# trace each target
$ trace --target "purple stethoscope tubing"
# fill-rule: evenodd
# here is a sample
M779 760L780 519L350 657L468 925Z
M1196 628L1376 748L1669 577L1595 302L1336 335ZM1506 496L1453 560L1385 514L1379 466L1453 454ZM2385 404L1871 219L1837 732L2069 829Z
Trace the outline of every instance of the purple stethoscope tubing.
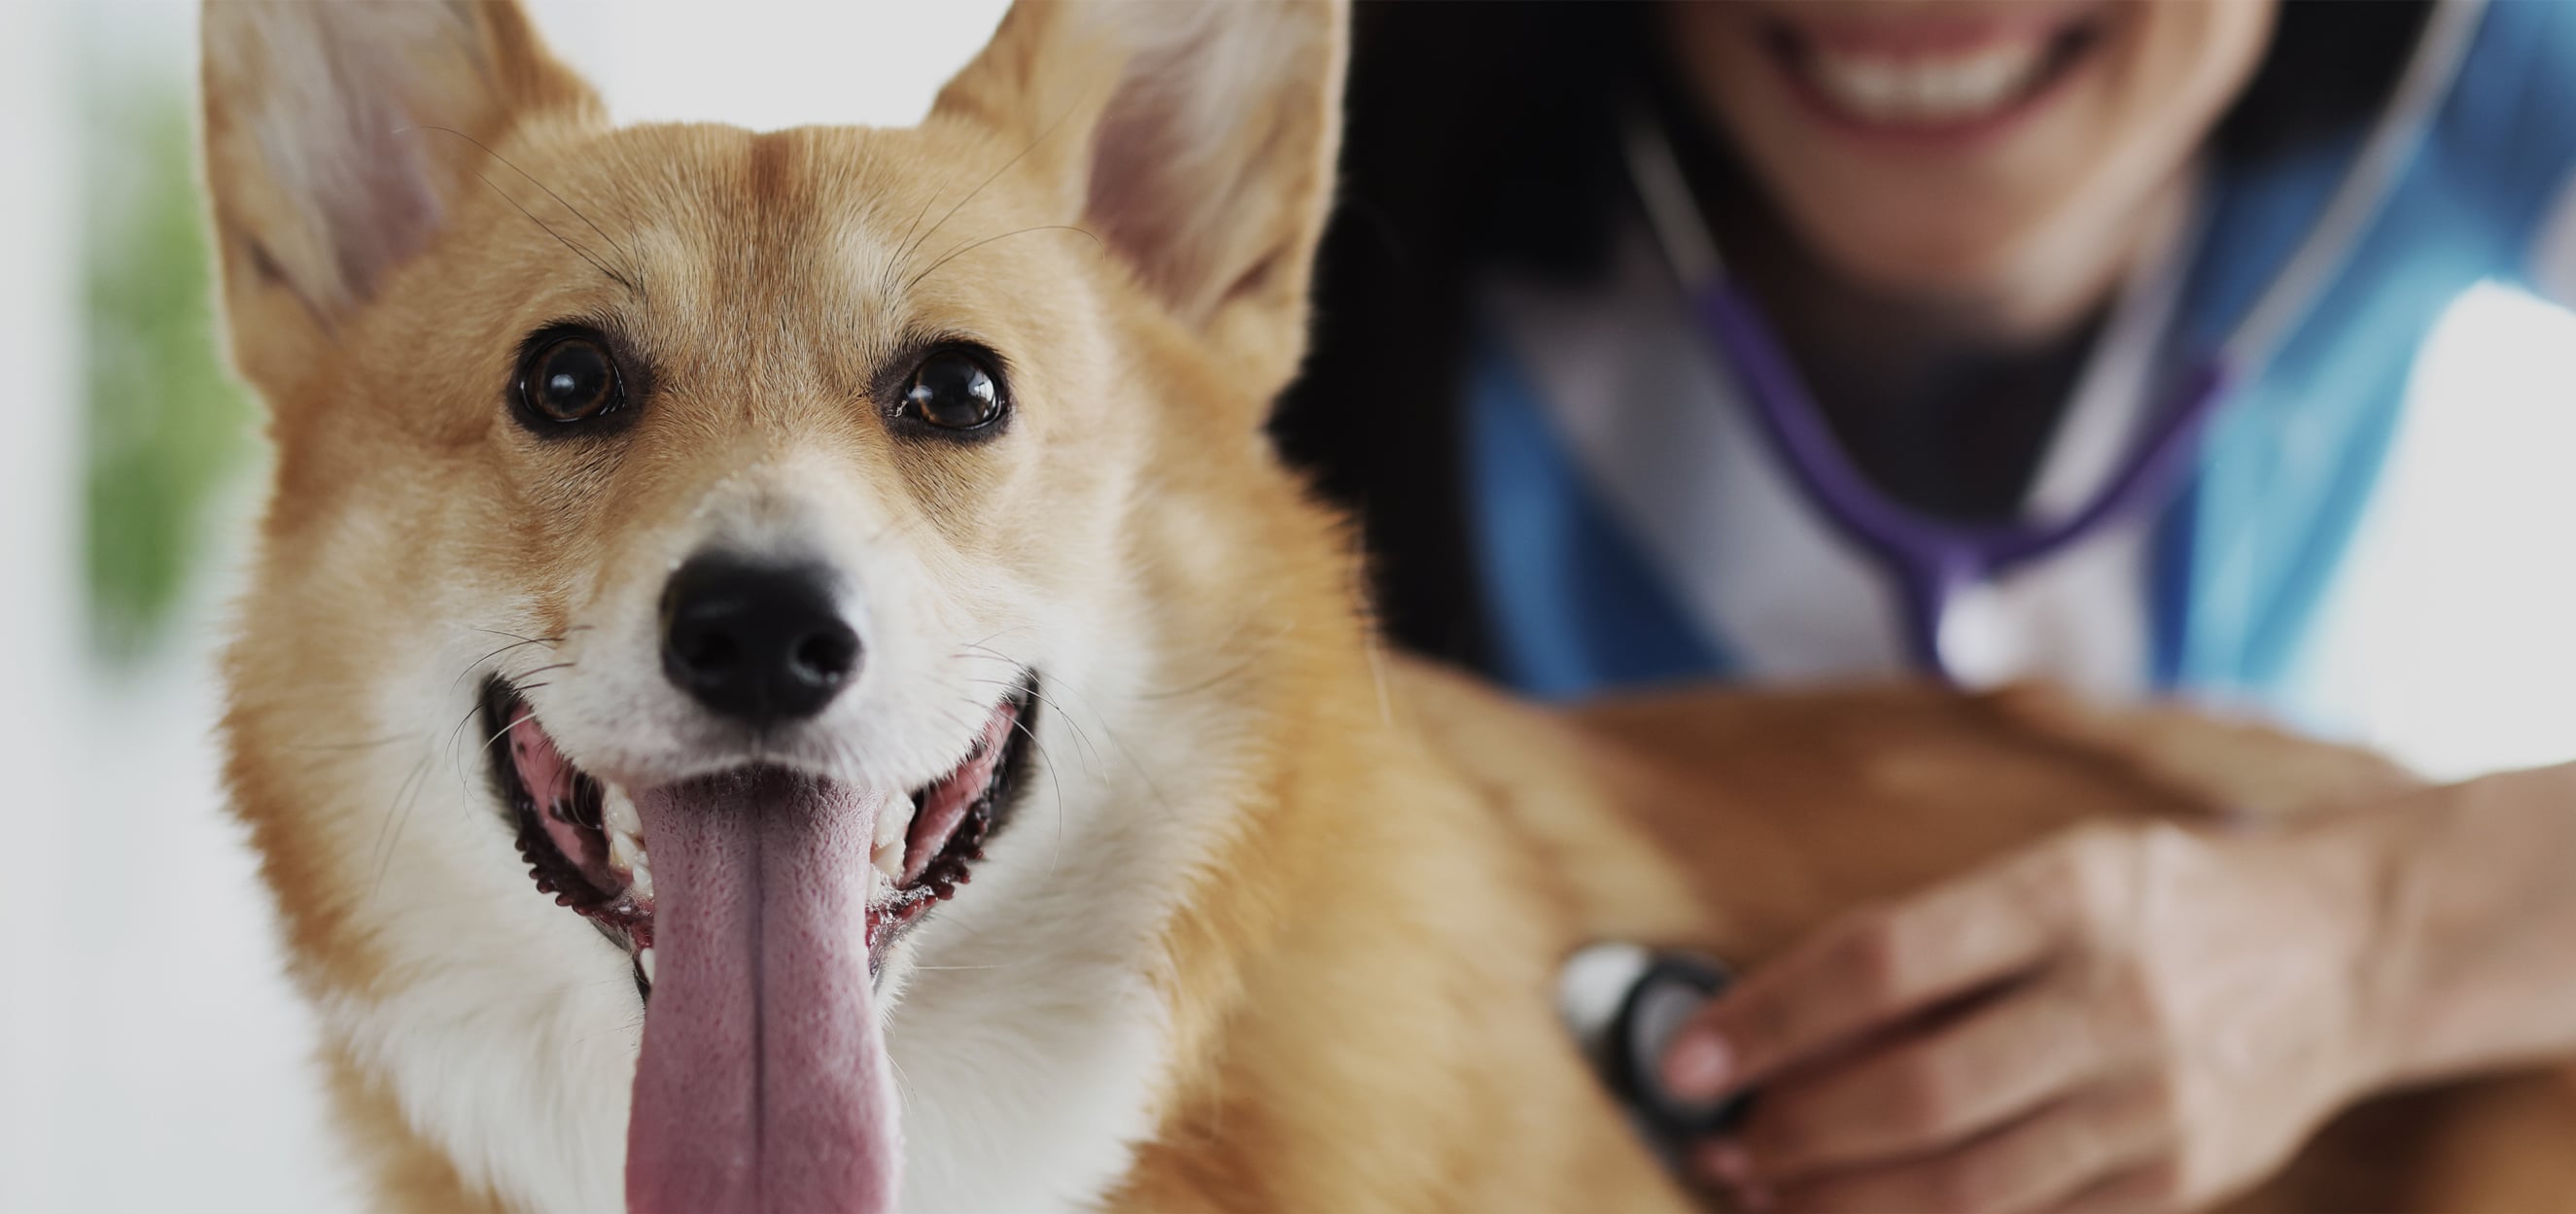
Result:
M2146 511L2165 499L2187 472L2198 442L2234 380L2221 358L2199 362L2178 382L2174 405L2153 418L2105 486L2079 508L2056 521L1971 526L1928 518L1888 500L1849 462L1752 300L1726 278L1697 291L1697 313L1740 377L1760 429L1774 445L1802 490L1845 535L1874 554L1898 580L1908 644L1921 664L1949 679L1954 678L1939 639L1949 607L1962 590L2069 546L2116 519Z

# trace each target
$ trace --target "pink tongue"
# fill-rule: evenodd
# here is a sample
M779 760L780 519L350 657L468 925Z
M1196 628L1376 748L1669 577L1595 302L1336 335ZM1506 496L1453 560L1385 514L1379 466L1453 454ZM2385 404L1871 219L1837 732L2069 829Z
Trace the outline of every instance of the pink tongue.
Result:
M637 1214L749 1214L753 1212L888 1211L894 1203L900 1161L895 1099L871 990L865 909L873 822L885 800L778 771L711 778L648 793L637 800L655 884L655 981L651 989L630 1124L626 1177L629 1210Z

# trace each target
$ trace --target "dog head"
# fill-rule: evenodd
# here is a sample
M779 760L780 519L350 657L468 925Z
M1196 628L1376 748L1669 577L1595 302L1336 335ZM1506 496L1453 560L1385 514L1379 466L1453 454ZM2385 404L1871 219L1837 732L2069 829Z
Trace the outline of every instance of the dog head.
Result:
M1342 15L1327 5L1022 4L914 130L613 127L511 4L211 4L204 22L205 155L234 360L270 405L277 464L261 554L229 663L231 779L337 1050L475 1185L527 1206L665 1208L1022 1207L1095 1193L1148 1122L1158 1050L1157 935L1224 820L1227 757L1252 735L1241 686L1204 686L1271 605L1268 570L1288 552L1328 550L1258 438L1260 415L1301 354L1307 276L1331 181Z

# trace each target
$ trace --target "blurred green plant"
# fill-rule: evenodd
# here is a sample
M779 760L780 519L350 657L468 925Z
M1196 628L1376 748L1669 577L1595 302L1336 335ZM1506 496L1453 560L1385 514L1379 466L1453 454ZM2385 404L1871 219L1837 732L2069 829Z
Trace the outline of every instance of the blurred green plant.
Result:
M89 629L93 650L111 662L128 663L149 653L165 632L209 549L210 506L253 451L250 404L216 353L209 263L193 158L192 108L185 80L122 72L82 97L86 405L83 537Z

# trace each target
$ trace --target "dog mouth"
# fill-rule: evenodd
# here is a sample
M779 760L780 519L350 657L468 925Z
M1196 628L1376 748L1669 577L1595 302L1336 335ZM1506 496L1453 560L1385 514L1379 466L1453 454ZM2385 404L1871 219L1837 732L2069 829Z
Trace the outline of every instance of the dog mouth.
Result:
M486 683L482 707L495 786L537 891L584 918L631 957L639 996L649 999L656 970L653 871L636 799L629 791L593 777L565 759L525 698L508 682L496 676ZM1012 692L993 705L964 755L946 774L891 799L873 821L865 917L870 973L878 972L891 946L970 879L989 839L1010 820L1025 767L1038 699L1034 673L1024 673ZM723 777L812 779L754 764Z

